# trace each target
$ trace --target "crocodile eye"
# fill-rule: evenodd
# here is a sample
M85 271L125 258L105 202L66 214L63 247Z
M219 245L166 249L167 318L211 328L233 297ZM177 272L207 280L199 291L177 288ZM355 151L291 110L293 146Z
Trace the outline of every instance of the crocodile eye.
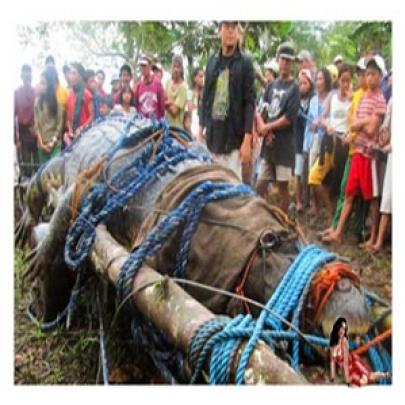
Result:
M351 290L352 284L350 280L346 278L342 278L338 283L337 285L337 289L342 292L347 292Z

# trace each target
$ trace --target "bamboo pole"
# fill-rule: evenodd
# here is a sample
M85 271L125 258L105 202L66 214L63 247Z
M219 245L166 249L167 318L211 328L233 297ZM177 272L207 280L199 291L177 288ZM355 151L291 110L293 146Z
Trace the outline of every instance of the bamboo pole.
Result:
M201 324L216 316L172 281L165 279L158 272L147 266L142 266L134 280L132 300L137 310L144 316L154 323L156 327L163 331L174 346L186 354L190 342L195 332ZM306 384L305 379L297 374L288 364L277 357L270 348L260 340L251 357L245 372L245 383L250 384ZM115 285L122 266L129 254L109 233L103 225L98 225L96 232L96 237L91 254L91 259L97 272L106 277ZM237 364L234 364L230 374L234 374ZM242 346L239 350L239 357L243 349Z

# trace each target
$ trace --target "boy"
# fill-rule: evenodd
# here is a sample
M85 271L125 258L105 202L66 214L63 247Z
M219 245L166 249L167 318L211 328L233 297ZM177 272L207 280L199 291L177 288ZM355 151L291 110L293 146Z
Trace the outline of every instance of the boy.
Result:
M107 95L100 97L99 107L100 117L105 118L111 111L114 106L112 96L108 95Z
M380 195L378 188L377 169L377 160L375 156L374 149L377 145L378 139L378 130L382 122L386 109L386 103L383 95L380 89L380 83L382 76L384 62L380 56L373 56L366 62L366 71L367 91L362 98L356 111L356 116L351 123L350 130L357 133L355 144L355 148L347 181L345 194L346 194L344 203L337 228L328 235L321 239L325 242L340 242L345 225L352 208L354 198L360 191L364 200L370 201L371 233L369 240L364 245L364 247L370 247L375 244L377 237L378 229L379 203L378 198Z
M288 213L289 200L288 183L291 177L295 161L295 134L300 100L298 84L292 75L292 68L295 57L294 47L288 43L282 43L277 51L278 62L280 71L280 77L274 81L267 88L262 101L268 105L266 123L260 114L256 114L258 134L264 138L261 154L262 159L257 187L258 194L264 197L270 181L276 182L281 201L280 205L284 212Z

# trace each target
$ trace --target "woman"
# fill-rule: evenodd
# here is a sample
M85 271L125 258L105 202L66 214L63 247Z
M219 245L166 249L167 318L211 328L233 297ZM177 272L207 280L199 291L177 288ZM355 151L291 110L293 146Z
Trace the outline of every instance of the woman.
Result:
M297 120L296 133L296 145L295 166L296 186L296 207L299 214L303 209L303 188L307 181L307 175L304 179L304 170L305 160L303 150L303 146L306 123L309 110L310 101L313 95L313 83L310 70L306 69L302 69L299 73L298 80L300 95L300 103L299 112Z
M334 381L336 373L336 364L343 369L345 380L348 385L363 386L380 379L390 377L392 373L388 372L372 372L368 366L364 363L360 357L349 352L348 337L348 328L346 318L340 317L335 322L330 337L330 369L331 381Z
M348 152L348 145L342 142L348 130L348 114L351 103L352 94L351 89L353 74L351 66L343 64L339 67L338 78L338 89L331 92L325 102L325 109L323 114L323 118L326 126L326 134L322 139L319 156L311 169L308 182L313 187L318 196L318 200L322 200L327 208L328 217L327 224L331 223L341 181Z
M326 105L326 101L331 90L332 86L332 80L329 72L325 67L317 72L316 76L315 87L316 92L310 102L304 138L303 153L308 153L308 170L311 170L320 151L321 142L325 132L325 128L326 124L323 116ZM313 200L312 207L308 213L310 217L315 216L319 214L315 198Z
M119 104L114 107L114 111L118 111L121 112L126 115L136 113L135 104L135 94L134 92L129 85L124 85L119 94Z
M61 138L63 126L63 106L58 102L56 94L56 89L58 85L57 78L52 67L47 67L41 75L39 87L39 95L36 100L34 108L35 125L36 129L39 158L41 164L49 160L50 158L59 154L61 150Z
M204 82L204 72L202 68L196 68L193 73L192 78L192 88L190 97L187 106L187 110L191 112L191 132L194 138L196 137L198 132L199 126L199 114L201 106L202 98L202 93Z
M73 139L77 137L83 129L85 127L93 121L94 117L93 97L90 91L87 89L85 84L86 76L84 67L79 63L72 63L70 67L69 75L72 88L67 101L67 125L68 131L64 137L65 144L69 145Z

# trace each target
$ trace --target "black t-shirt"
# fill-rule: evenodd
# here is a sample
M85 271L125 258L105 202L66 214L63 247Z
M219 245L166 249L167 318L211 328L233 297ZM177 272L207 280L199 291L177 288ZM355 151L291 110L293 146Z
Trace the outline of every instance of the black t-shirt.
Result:
M300 155L303 151L303 143L306 125L307 119L306 117L308 113L311 96L306 98L301 98L297 120L296 141L296 153L300 153Z
M274 121L285 115L291 124L283 129L274 131L275 136L271 146L267 146L265 142L263 144L261 155L264 158L270 163L277 165L281 165L293 168L295 160L296 126L299 106L300 102L299 89L295 79L284 81L280 77L271 83L266 89L263 99L266 107L263 113L266 123Z

